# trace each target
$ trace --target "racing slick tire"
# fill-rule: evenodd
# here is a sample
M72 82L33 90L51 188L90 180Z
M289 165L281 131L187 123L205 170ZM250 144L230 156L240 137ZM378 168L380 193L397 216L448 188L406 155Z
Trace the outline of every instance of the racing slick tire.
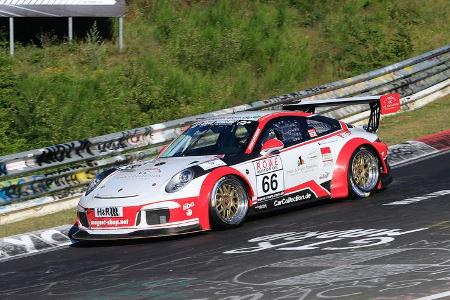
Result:
M380 167L379 158L372 149L366 146L361 146L353 153L349 162L349 168L348 177L350 196L358 198L365 198L370 196L375 190L380 179Z
M249 197L246 189L241 180L234 176L225 176L218 180L211 191L209 208L211 224L212 228L218 230L222 230L240 225L245 219L248 211L249 203Z

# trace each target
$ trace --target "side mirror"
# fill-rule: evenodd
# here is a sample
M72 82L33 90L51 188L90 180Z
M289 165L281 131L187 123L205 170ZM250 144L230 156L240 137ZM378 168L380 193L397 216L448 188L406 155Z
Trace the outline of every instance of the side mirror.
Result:
M284 148L284 146L283 142L276 138L272 138L264 142L261 149L260 153L262 156L266 156L272 153L280 150Z

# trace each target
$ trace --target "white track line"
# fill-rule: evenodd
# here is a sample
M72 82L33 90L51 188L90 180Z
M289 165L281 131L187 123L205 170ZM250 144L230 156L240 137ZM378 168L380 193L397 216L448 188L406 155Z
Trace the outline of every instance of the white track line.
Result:
M448 292L444 292L428 296L420 298L414 299L417 300L429 300L440 299L445 297L450 296L450 291L446 291Z

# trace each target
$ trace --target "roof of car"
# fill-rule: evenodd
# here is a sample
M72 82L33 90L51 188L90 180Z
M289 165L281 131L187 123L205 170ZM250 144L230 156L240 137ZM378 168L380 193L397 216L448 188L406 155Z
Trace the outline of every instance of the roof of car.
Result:
M219 115L206 118L201 118L197 120L199 122L206 121L210 122L215 121L226 121L230 122L243 120L252 121L256 121L265 116L275 112L276 111L264 111L260 110L262 111L247 111L239 112L228 114Z
M219 115L211 117L205 118L201 118L197 120L197 123L203 123L205 122L210 123L214 122L221 123L233 123L237 121L258 121L262 118L271 115L296 115L300 114L305 116L310 114L299 112L288 111L276 110L261 110L259 111L248 111L238 112L230 114Z

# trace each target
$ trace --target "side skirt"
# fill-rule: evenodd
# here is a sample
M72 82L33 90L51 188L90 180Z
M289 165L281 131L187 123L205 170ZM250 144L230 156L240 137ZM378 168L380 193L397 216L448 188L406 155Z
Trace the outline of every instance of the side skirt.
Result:
M315 202L318 200L329 199L332 197L317 197L315 193L311 189L307 188L287 195L282 195L272 199L255 203L250 209L249 213L252 215L266 212L278 210L291 207L298 206L309 203Z

